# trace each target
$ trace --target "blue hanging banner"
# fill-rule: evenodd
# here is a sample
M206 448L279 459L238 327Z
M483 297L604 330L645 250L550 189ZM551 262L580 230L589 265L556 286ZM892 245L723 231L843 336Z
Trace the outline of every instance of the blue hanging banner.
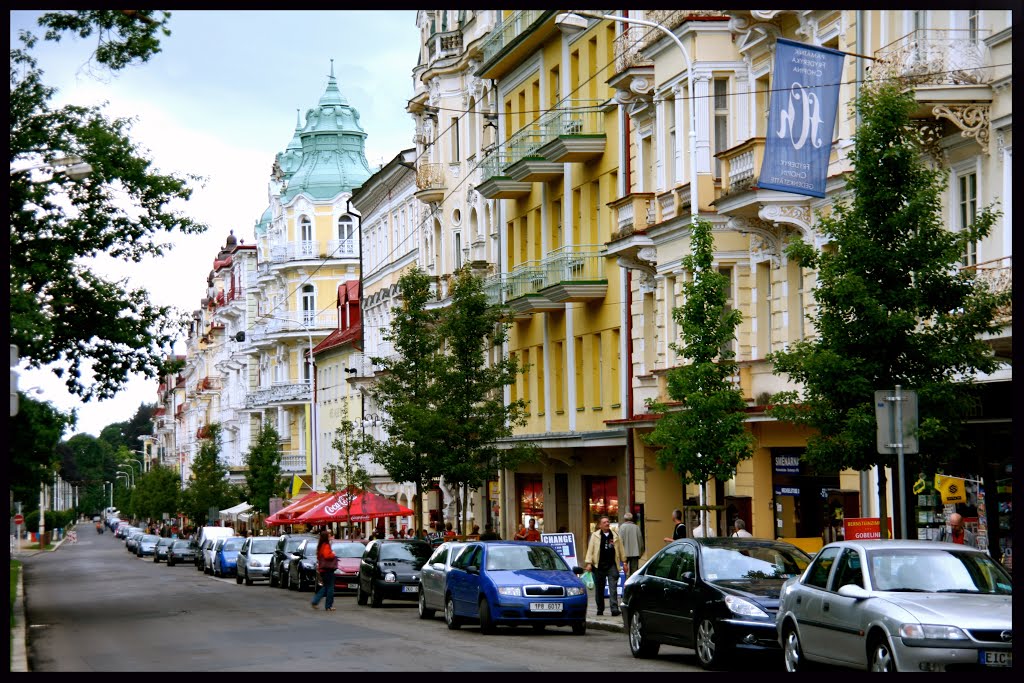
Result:
M809 45L779 38L776 44L775 64L764 156L757 185L761 189L770 189L816 197L825 197L825 185L837 108L844 53L832 49Z

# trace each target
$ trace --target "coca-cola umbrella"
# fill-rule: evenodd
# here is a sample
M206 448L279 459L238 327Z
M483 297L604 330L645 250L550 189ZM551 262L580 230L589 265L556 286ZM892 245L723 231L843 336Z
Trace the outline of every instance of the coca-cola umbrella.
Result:
M381 517L410 516L414 511L386 497L367 491L342 491L320 501L313 507L293 520L298 523L319 524L338 522L362 522Z
M328 492L317 492L313 491L304 496L300 499L279 510L275 513L267 518L264 523L268 525L281 525L295 523L296 517L308 511L319 502L333 495Z

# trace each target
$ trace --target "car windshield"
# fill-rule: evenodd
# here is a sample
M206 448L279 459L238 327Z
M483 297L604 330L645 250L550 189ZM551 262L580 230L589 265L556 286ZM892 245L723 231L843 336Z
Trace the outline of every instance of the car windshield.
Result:
M174 540L168 537L161 537L158 542L159 547L160 546L169 546L173 541Z
M809 558L797 550L778 545L769 545L744 545L711 547L706 545L701 552L701 569L703 577L709 581L776 579L781 580L801 575L810 562Z
M252 543L250 550L251 553L258 554L271 554L274 550L278 539L268 538L266 539L255 539Z
M566 564L554 549L546 546L524 546L510 546L490 547L487 553L486 569L491 571L532 569L553 570L569 570Z
M362 558L365 548L362 543L343 542L332 543L331 547L338 558Z
M222 550L231 551L236 551L240 549L245 539L241 537L233 537L226 540L225 541L222 547Z
M299 537L297 538L290 538L286 540L285 547L285 551L289 553L294 552L305 539L304 537Z
M318 543L311 541L304 546L303 551L303 556L307 558L311 558L317 556L317 551Z
M192 541L186 540L177 540L172 543L171 548L177 550L184 550L189 549Z
M155 535L147 535L149 534L141 536L141 542L149 544L152 543L154 544L158 542L159 537Z
M997 594L1012 595L1012 580L1002 567L985 553L937 548L893 548L874 550L867 552L870 581L875 590L899 592L940 592Z
M383 543L380 550L380 559L394 561L409 561L424 564L429 558L433 550L430 545L426 543L407 542Z

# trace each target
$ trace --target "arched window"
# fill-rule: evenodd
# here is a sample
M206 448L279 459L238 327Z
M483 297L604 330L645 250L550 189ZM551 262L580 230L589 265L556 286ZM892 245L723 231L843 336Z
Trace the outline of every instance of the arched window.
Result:
M350 241L354 240L355 234L355 226L354 221L350 215L346 214L338 218L338 239L343 241L347 240ZM342 250L350 254L352 250L346 251L344 245Z
M316 308L315 291L313 286L308 284L302 287L301 301L303 318L302 323L308 326L312 326L316 315Z
M299 253L303 256L314 256L314 251L313 232L311 220L308 216L302 215L299 220Z

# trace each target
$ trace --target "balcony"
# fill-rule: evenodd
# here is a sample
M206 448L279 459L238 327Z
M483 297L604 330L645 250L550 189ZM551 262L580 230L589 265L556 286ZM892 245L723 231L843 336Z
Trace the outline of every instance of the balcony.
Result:
M509 164L503 171L513 181L532 183L554 180L564 175L564 165L549 161L540 154L539 150L547 141L541 121L538 119L522 128L507 139L503 146L508 152Z
M519 65L523 57L533 52L548 36L557 34L558 30L554 23L554 19L558 10L542 10L533 9L515 11L495 26L481 47L483 64L476 74L480 78L499 79L507 72Z
M542 262L544 273L544 288L540 291L548 300L558 303L587 301L604 297L607 290L607 280L604 270L605 257L600 246L594 245L584 245L559 248L550 253Z
M505 301L514 315L520 318L528 317L535 312L560 310L564 309L564 303L556 303L539 292L545 285L545 269L543 261L530 260L520 264L505 276L503 291Z
M524 196L531 192L532 187L531 183L514 181L506 175L504 169L510 162L510 157L508 151L504 149L498 149L485 156L481 163L481 177L483 181L477 188L481 195L489 199L512 199Z
M617 229L612 236L612 240L624 238L636 232L642 232L655 222L655 212L654 193L633 193L607 204L615 212Z
M359 244L357 239L350 238L348 239L333 239L328 241L328 258L342 258L358 256L359 250Z
M222 378L209 376L205 377L198 383L197 388L199 392L214 393L219 393L222 389Z
M298 473L307 471L307 454L301 451L280 451L281 459L280 464L280 468L282 472Z
M436 60L459 56L462 52L463 46L463 34L461 30L450 31L435 33L431 35L427 42L428 52L428 59L431 63Z
M263 407L276 404L285 404L308 403L311 398L311 386L309 382L297 382L293 383L278 383L268 388L251 392L246 396L245 407L249 409Z
M537 150L538 154L549 162L562 163L584 162L603 154L606 146L606 137L604 127L604 112L596 106L581 106L577 103L570 103L569 107L555 110L546 114L538 121L542 132L542 146Z
M260 322L256 323L252 335L253 341L258 341L267 336L293 332L301 332L306 335L307 330L323 330L332 331L337 329L337 313L316 314L301 312L289 312L269 317L257 315Z
M350 239L345 240L331 240L326 243L327 251L318 240L305 240L271 245L270 262L274 265L291 261L318 260L330 257L335 258L358 255L358 251L355 240ZM338 246L346 246L345 250L339 250Z
M722 163L721 175L722 179L722 193L723 197L750 189L756 185L764 155L765 137L755 137L747 140L715 155Z
M1001 294L1007 292L1012 292L1012 256L1006 256L962 268L961 270L974 273L978 280L987 284L992 292ZM1012 321L1012 302L997 311L996 321L1009 325Z
M429 204L442 201L445 195L447 188L446 174L444 168L445 164L435 163L420 163L416 169L416 183L417 191L415 195L422 203Z

